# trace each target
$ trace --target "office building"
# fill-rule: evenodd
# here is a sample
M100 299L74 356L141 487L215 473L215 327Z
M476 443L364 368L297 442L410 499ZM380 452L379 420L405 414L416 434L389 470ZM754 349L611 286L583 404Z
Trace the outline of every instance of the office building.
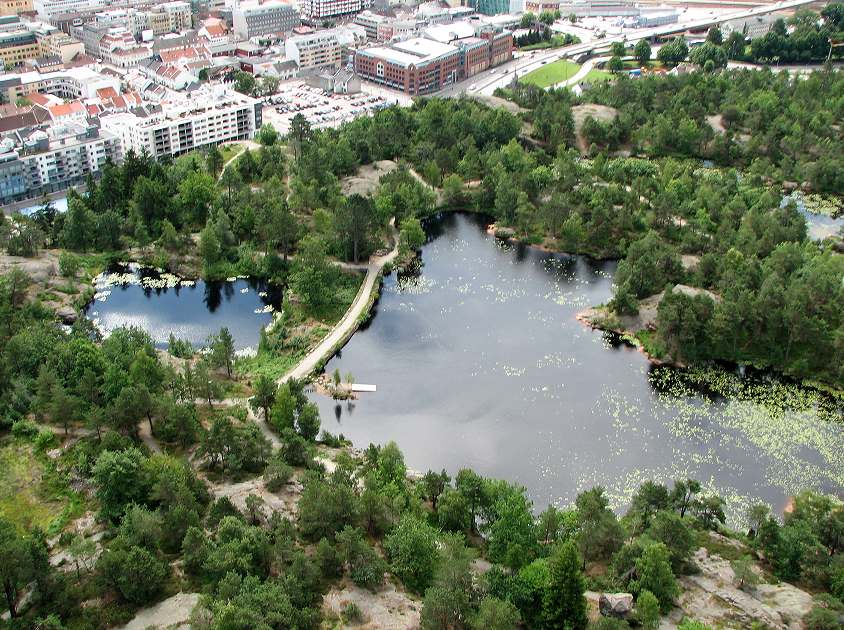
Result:
M41 17L48 20L52 17L58 14L78 12L105 6L105 0L33 0L33 8L37 13Z
M42 57L57 56L61 58L61 62L65 63L84 50L83 45L53 26L36 22L22 24L17 17L7 16L0 19L0 60L6 68L12 68L26 61Z
M318 21L324 19L356 14L365 9L371 8L372 4L372 0L301 0L300 7L303 16L312 21Z
M33 5L32 0L0 0L0 16L10 16L33 11Z
M363 27L366 32L367 38L371 40L378 40L378 29L379 25L383 24L389 20L386 16L367 10L365 10L356 15L354 19L354 23Z
M249 39L253 37L274 34L289 32L301 23L299 11L291 4L275 0L264 4L252 3L246 3L235 6L232 10L233 29L237 35L244 39Z
M381 46L359 50L355 54L355 70L364 78L415 95L435 92L450 84L506 62L512 59L513 37L510 31L495 29L485 25L475 28L468 24L439 25L424 30L426 37L391 43Z
M508 13L510 9L510 0L470 0L468 6L474 9L478 13L486 15L495 15Z
M341 48L337 37L332 33L324 31L305 35L299 35L288 38L285 43L285 57L295 62L300 69L340 69L342 58Z
M458 80L460 60L460 50L455 46L445 44L429 39L416 37L405 41L359 50L355 53L355 70L361 77L413 95L421 95L435 92Z

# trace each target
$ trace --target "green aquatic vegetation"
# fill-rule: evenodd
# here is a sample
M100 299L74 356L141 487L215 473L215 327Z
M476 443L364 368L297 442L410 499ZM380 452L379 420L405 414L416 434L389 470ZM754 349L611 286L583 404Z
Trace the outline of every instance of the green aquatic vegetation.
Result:
M703 367L686 370L660 369L652 371L651 380L659 392L658 397L665 406L670 406L674 419L665 426L675 438L720 444L720 450L737 449L759 454L757 461L768 483L782 489L785 494L794 494L807 487L841 486L844 482L844 436L840 430L842 394L833 394L775 378L768 379L746 378L716 367ZM739 513L740 504L746 501L722 488L716 489L726 499L731 513ZM678 413L678 400L699 399ZM700 391L708 392L709 396L700 401Z
M699 478L706 493L717 494L726 500L725 512L731 525L742 526L749 507L760 500L752 488L734 486L745 475L760 476L760 484L780 489L784 498L806 488L824 489L844 485L844 436L841 431L842 395L775 378L744 377L715 366L681 370L667 367L652 369L648 376L655 392L650 400L635 399L607 385L593 405L592 413L612 419L606 434L596 432L593 437L607 446L602 457L578 467L578 486L581 490L601 483L614 509L627 507L633 493L644 481L655 480L670 485L674 479ZM622 464L632 460L645 463L631 469Z

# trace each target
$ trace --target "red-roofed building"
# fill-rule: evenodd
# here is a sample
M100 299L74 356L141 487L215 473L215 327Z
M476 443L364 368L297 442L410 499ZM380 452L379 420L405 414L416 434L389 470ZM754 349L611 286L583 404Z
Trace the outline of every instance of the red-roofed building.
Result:
M210 60L211 55L207 48L203 46L189 46L181 48L168 50L163 50L159 53L162 63L167 64L189 63L193 62Z
M48 110L53 121L58 122L63 122L72 120L80 122L84 122L87 118L88 114L86 107L79 101L73 101L69 102L50 106Z
M97 97L104 100L116 97L118 94L113 87L102 88L97 90L96 93Z

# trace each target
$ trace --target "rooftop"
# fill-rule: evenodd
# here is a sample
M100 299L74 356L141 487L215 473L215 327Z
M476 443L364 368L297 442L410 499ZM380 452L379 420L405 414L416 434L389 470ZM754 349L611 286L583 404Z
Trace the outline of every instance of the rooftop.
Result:
M456 47L424 38L414 38L404 41L391 44L387 46L368 48L362 51L370 55L382 58L394 64L405 66L422 64L435 59L458 52Z

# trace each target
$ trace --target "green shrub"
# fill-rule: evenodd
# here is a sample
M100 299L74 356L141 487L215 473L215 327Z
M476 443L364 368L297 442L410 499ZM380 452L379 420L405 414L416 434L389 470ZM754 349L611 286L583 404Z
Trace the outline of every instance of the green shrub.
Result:
M14 422L12 425L11 432L14 437L29 440L35 437L39 431L38 425L27 419L22 419Z
M51 430L43 429L38 431L35 437L34 442L36 449L43 452L57 443L56 435Z
M345 623L360 623L363 619L363 614L358 605L354 602L350 602L343 608L342 617Z

